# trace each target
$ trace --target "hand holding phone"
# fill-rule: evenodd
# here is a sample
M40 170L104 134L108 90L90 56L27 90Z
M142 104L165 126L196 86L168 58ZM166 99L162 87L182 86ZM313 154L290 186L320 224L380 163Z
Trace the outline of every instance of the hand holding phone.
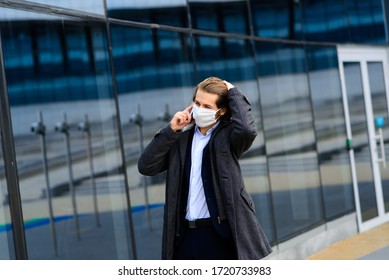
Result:
M193 104L192 104L186 108L182 111L180 111L176 112L172 119L170 123L170 127L171 127L173 131L178 132L176 131L181 131L184 127L192 123L193 118L192 116L192 112Z

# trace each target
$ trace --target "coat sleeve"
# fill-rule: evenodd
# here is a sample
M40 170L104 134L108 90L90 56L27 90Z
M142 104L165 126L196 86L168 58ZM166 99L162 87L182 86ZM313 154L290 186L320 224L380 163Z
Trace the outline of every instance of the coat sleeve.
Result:
M167 126L157 132L151 142L147 146L141 155L138 161L138 169L141 174L149 176L153 176L166 170L167 168L169 157L169 152L171 148L180 136L180 133L175 133L168 124Z
M229 90L228 95L229 105L231 112L231 117L233 125L233 129L231 137L231 143L232 149L238 158L246 151L250 148L257 134L254 117L252 113L251 105L247 99L243 94L238 88L234 87Z

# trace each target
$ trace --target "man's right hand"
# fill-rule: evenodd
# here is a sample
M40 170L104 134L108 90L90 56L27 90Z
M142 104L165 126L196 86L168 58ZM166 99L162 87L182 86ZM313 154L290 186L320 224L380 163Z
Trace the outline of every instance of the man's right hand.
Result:
M175 113L175 114L170 122L170 126L173 131L176 132L182 130L185 126L190 124L193 120L191 113L191 109L193 108L193 104L192 104L185 109L185 110Z

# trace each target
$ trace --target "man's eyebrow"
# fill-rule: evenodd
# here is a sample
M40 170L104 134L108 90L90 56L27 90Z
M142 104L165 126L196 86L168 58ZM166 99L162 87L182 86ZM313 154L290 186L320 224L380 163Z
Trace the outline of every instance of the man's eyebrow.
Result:
M202 105L207 106L212 108L212 105L207 103L203 103ZM194 101L195 102L200 103L196 98Z

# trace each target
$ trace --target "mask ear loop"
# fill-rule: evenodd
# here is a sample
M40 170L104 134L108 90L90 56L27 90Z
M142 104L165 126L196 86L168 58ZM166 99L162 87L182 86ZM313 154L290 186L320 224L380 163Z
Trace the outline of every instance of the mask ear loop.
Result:
M216 118L215 119L217 122L221 116L221 114L218 114L220 115ZM219 108L215 113L215 117L216 115L222 108Z

